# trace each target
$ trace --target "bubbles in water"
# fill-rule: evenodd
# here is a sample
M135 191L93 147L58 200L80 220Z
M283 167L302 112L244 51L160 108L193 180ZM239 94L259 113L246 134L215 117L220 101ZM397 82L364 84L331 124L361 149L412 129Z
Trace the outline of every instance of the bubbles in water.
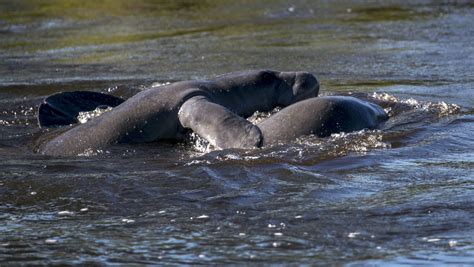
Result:
M112 107L103 105L105 106L100 106L95 109L95 110L83 112L79 112L79 114L77 117L78 121L83 124L91 120L92 119L97 117L113 109Z

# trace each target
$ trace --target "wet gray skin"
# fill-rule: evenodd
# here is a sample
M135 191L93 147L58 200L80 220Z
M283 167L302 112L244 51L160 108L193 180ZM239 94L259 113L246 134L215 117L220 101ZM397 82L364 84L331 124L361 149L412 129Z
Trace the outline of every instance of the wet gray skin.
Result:
M319 83L312 74L301 72L246 71L221 76L215 80L178 82L167 86L147 90L132 97L109 112L84 124L74 127L42 145L39 150L41 154L60 156L72 156L80 154L89 149L95 150L103 149L112 144L119 143L140 143L164 140L181 140L188 128L210 140L213 145L219 148L245 148L260 147L262 140L261 134L258 128L240 116L247 117L257 111L269 111L278 106L285 106L305 98L317 96L319 89Z
M336 133L344 132L348 133L365 129L376 129L380 124L388 119L388 116L382 108L375 104L358 100L357 98L345 96L325 96L327 97L310 98L283 109L257 125L261 131L263 136L263 146L278 143L285 143L293 141L300 136L312 134L321 137L326 137Z

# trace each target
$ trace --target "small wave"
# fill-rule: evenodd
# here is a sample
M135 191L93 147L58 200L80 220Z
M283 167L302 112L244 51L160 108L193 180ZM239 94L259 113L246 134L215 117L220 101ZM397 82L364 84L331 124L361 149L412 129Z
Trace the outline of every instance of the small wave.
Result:
M355 132L334 134L326 138L322 138L312 135L301 137L292 142L277 144L259 149L243 150L221 150L209 151L205 154L198 155L199 160L193 163L198 164L208 164L212 161L258 161L279 160L302 163L307 162L316 162L330 158L334 158L344 156L350 153L365 154L375 149L386 149L392 146L388 143L383 141L383 132L380 130L363 130Z
M286 144L280 144L271 148L269 153L263 156L286 158L293 157L298 160L309 160L313 158L337 157L346 155L353 152L355 153L364 154L374 149L386 149L391 147L391 145L383 141L383 132L380 130L368 130L367 129L349 133L336 133L326 138L322 138L312 135L299 137L297 140L292 143Z
M453 104L448 104L442 101L438 102L421 101L411 98L405 99L401 99L394 96L390 94L381 92L375 92L367 97L371 100L384 107L385 110L390 117L392 117L405 111L412 110L418 110L427 112L435 114L440 117L448 116L449 115L458 114L461 110L460 106Z
M383 132L380 130L369 130L365 129L359 131L347 133L344 132L332 134L329 138L320 138L316 136L312 135L308 136L304 136L297 139L296 143L302 145L309 146L307 147L315 146L319 146L320 148L324 146L331 146L334 150L342 152L358 152L363 153L367 152L371 149L381 149L390 148L390 144L383 142Z

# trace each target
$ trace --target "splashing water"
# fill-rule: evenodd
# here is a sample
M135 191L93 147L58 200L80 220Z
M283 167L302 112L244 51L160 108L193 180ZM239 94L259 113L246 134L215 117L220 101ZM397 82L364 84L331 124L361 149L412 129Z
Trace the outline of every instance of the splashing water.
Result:
M103 114L113 109L112 107L108 106L100 106L95 109L96 110L81 112L79 112L79 114L77 117L78 121L82 124L83 124L89 121L94 118L98 117Z
M386 143L382 141L383 137L383 132L380 130L369 130L366 129L358 131L349 133L342 132L333 134L327 139L318 137L313 135L301 137L296 140L296 144L303 145L310 147L317 147L321 148L325 145L334 147L334 150L355 152L364 153L368 152L369 149L381 149L390 148L390 144Z
M216 151L206 155L218 161L237 161L274 160L278 159L286 161L288 160L301 163L304 162L320 161L321 159L341 157L351 153L355 153L363 155L374 149L386 149L391 147L390 143L383 142L383 132L379 130L362 130L357 132L347 133L341 133L333 134L329 137L325 138L321 138L313 135L304 136L297 138L294 142L275 144L261 149L241 151L228 150L222 151ZM208 164L209 161L202 160L198 163L204 163Z
M404 99L400 99L390 94L381 92L381 93L374 92L374 93L368 96L369 100L376 102L380 105L385 107L385 111L387 112L390 117L392 117L402 112L409 110L418 110L436 114L440 117L457 114L461 111L460 106L453 104L448 104L442 101L440 102L427 102L416 100L412 98Z
M198 152L203 153L207 153L212 151L215 149L208 141L197 134L198 133L191 132L186 139L187 143L189 143L190 144L192 149Z
M324 158L332 158L345 156L350 153L365 154L375 149L386 149L392 146L388 143L383 141L383 132L380 130L369 130L365 129L359 131L348 133L337 133L325 138L321 138L314 135L303 136L298 138L293 142L285 144L281 143L266 148L257 156L263 158L277 158L284 159L291 158L296 162L318 161Z
M282 109L281 107L277 107L272 110L268 112L265 112L257 111L248 118L246 119L255 125L261 122L269 117L274 114L278 112Z

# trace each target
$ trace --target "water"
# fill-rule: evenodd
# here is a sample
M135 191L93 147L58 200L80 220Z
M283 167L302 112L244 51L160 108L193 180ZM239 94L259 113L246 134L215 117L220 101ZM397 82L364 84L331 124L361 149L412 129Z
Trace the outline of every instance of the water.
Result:
M474 264L474 153L474 78L474 6L472 2L396 1L385 3L338 1L144 1L21 1L0 2L0 264L88 263L103 264L126 263L172 264L195 263L294 263L351 265ZM35 112L42 98L58 91L93 90L128 97L149 86L179 80L205 78L231 71L260 68L311 71L321 80L323 94L350 94L380 103L393 115L381 130L334 135L328 138L303 137L292 143L251 151L234 150L214 151L191 144L160 144L124 145L74 158L53 158L34 154L32 150L45 133L36 126Z

